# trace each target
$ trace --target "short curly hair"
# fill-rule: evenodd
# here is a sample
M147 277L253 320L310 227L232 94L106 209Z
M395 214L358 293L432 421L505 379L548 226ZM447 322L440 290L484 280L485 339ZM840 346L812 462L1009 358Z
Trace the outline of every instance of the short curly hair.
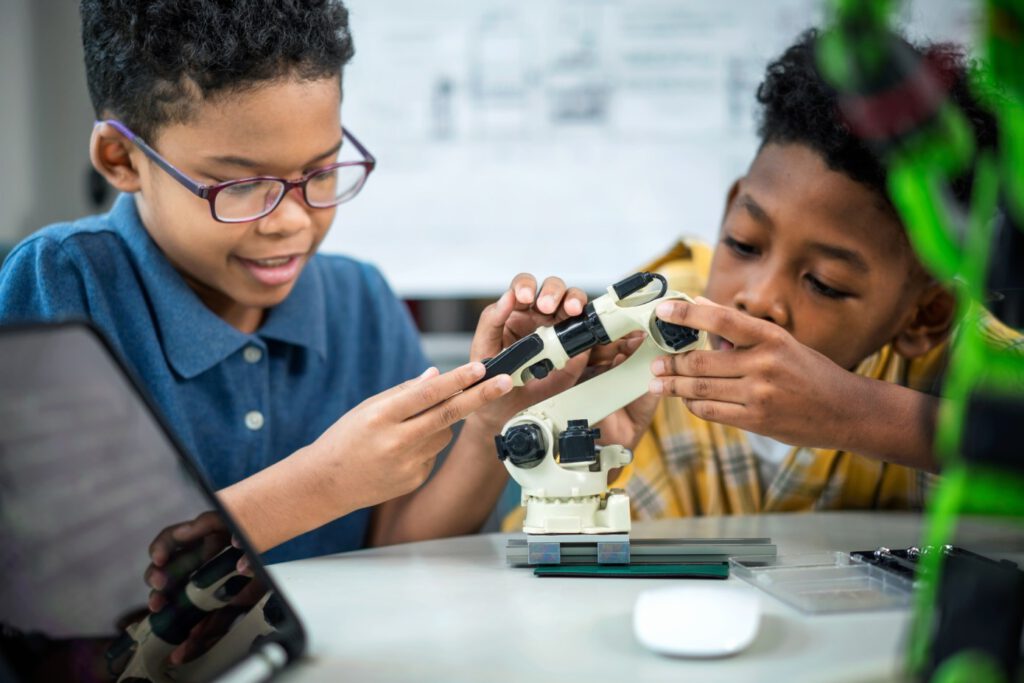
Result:
M836 90L823 80L816 67L814 47L819 34L815 28L804 32L779 58L768 65L764 79L757 89L756 98L761 107L758 131L762 146L769 143L794 143L806 145L821 155L830 169L838 171L876 191L891 206L887 191L887 168L863 141L852 131L839 110ZM949 86L949 97L963 112L973 127L977 143L982 147L995 145L996 120L970 92L969 78L974 66L966 57L961 47L947 43L911 46L920 54L927 57ZM963 203L969 200L971 179L968 175L953 182L952 193Z
M337 0L81 0L80 7L87 85L97 117L115 116L143 138L151 138L162 125L189 121L197 102L218 94L241 91L287 76L308 80L336 77L340 80L343 68L355 53L348 27L348 10Z

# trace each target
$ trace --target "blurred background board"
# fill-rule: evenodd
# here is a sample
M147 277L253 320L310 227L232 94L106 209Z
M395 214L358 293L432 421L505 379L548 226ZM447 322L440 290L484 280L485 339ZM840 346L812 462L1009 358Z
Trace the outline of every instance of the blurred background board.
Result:
M683 234L714 241L728 186L746 169L756 148L755 92L766 65L805 28L822 23L824 9L820 0L474 0L349 0L356 55L345 74L344 122L379 158L379 167L358 200L341 208L323 249L353 254L380 265L401 297L413 298L465 298L497 294L517 271L559 275L589 290L600 291L615 277L643 264ZM918 0L905 6L901 16L911 35L969 42L975 22L975 3L955 0Z

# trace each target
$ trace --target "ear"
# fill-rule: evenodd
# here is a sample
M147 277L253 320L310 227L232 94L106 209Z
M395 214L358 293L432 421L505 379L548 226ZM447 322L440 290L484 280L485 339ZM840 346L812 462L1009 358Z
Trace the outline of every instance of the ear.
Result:
M897 334L892 342L894 350L903 357L910 359L924 355L948 338L955 314L955 296L940 284L934 282L925 286L911 310L903 327Z
M113 187L122 192L133 193L139 191L141 185L137 166L132 156L134 147L130 141L111 125L99 122L93 129L90 141L90 159L93 166Z

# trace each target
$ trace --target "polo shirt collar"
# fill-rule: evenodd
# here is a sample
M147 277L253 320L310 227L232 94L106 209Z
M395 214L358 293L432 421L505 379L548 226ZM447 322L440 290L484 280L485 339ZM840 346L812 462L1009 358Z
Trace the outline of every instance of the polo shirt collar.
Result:
M207 308L153 241L141 222L133 195L123 193L115 202L110 213L112 223L122 236L138 264L140 276L153 312L165 355L175 372L186 379L194 378L220 363L252 341L254 335L248 335L231 326ZM322 285L308 264L286 300L271 310L264 324L255 335L309 348L318 352L322 357L326 357L326 326L324 318L325 306Z
M288 296L282 302L270 309L266 318L257 333L261 337L303 347L317 352L322 360L327 358L327 345L326 304L323 283L317 262L314 258L306 264Z

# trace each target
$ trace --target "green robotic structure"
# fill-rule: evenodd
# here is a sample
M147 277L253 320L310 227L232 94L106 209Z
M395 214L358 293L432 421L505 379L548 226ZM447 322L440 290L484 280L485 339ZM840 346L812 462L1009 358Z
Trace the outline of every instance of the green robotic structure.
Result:
M977 145L969 122L947 96L947 85L924 57L911 49L889 26L896 6L892 0L835 0L833 19L816 46L819 69L839 93L840 107L850 125L887 164L889 194L924 265L957 292L959 325L944 386L935 439L936 453L942 465L942 480L930 502L922 545L937 550L949 544L961 514L981 514L1015 518L1024 525L1024 349L992 343L974 321L989 313L1013 329L1024 330L1024 0L985 0L983 28L984 62L972 77L972 89L998 120L999 142L993 149ZM917 593L907 661L910 675L936 681L1013 681L1020 670L1021 613L1024 609L1024 589L1019 570L975 557L966 563L938 550L923 554L919 572L924 588ZM969 172L974 174L970 206L959 206L947 191L950 181Z

